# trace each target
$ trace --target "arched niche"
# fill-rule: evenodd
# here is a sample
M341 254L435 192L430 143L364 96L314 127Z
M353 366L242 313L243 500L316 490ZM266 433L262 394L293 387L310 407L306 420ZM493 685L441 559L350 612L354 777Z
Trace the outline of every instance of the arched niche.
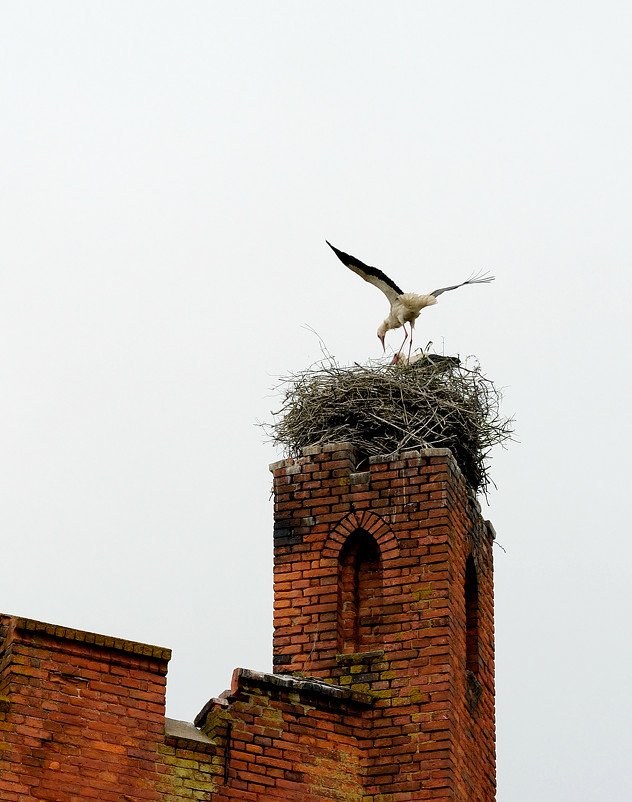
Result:
M378 543L372 534L359 527L347 537L339 553L338 564L338 596L337 619L338 652L342 654L370 651L380 642L378 630L382 600L382 560Z

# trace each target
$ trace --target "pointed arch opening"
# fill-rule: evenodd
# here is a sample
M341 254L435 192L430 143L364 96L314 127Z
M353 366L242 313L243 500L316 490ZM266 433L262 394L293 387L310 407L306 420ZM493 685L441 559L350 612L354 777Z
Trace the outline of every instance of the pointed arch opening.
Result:
M378 642L378 630L382 592L382 564L379 547L374 537L364 529L358 529L349 535L340 552L338 570L338 651L342 654L370 651Z

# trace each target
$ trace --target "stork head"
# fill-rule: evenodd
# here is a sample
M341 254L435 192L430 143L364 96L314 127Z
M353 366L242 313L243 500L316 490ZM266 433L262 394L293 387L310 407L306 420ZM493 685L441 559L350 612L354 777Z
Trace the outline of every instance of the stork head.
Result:
M384 352L385 350L385 335L387 330L386 321L379 326L377 331L377 335L382 345Z

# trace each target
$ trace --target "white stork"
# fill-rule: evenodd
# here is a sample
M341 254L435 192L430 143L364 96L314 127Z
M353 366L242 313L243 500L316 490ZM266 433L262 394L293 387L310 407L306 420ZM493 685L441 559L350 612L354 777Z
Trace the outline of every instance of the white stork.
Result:
M414 324L421 311L425 307L436 304L438 296L447 291L453 290L468 284L488 283L494 280L494 276L479 273L459 284L438 289L428 294L404 293L397 284L377 268L365 264L356 258L341 251L326 241L329 246L343 263L350 269L361 277L381 290L389 300L391 307L388 317L378 327L377 334L385 351L385 335L388 330L404 327L405 336L398 353L400 353L409 335L406 329L406 323L410 323L410 335L409 354L412 347L412 339Z

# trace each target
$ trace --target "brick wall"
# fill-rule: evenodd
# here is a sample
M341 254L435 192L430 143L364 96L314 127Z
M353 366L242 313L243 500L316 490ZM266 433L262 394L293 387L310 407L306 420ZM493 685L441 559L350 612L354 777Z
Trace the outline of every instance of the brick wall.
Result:
M492 535L450 452L443 449L407 452L394 459L371 458L361 471L356 470L357 455L349 446L335 444L307 450L304 458L275 465L275 552L274 663L276 671L298 671L371 693L375 699L368 736L365 792L390 799L493 800L495 784ZM466 566L470 566L469 601L466 605ZM347 545L352 540L357 559L350 561ZM351 642L357 654L347 654Z
M2 769L0 776L0 798L7 802L24 799L59 800L99 799L105 802L127 800L156 800L160 798L145 778L153 773L157 746L164 738L165 675L170 651L19 618L0 618L4 639L0 667L0 692L6 701L0 719Z
M164 719L165 679L170 652L164 649L7 616L0 616L0 799L63 802L94 799L121 802L195 800L389 802L430 799L489 802L495 798L492 534L450 453L444 450L413 451L390 458L373 458L356 470L360 456L344 443L307 450L302 458L273 464L275 511L274 536L275 576L273 675L236 668L229 691L209 700L192 723Z

